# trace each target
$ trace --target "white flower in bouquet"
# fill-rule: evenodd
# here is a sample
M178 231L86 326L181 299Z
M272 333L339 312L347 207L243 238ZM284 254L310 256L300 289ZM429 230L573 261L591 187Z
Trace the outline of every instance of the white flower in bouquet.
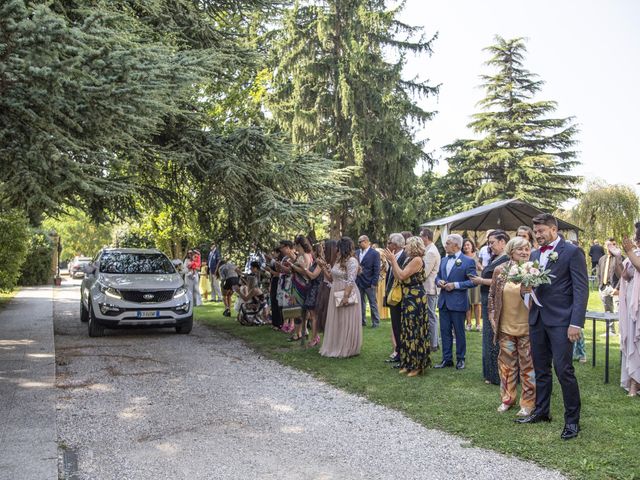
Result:
M550 270L542 270L537 260L533 262L525 262L514 265L509 269L509 273L507 277L508 281L528 287L537 287L543 284L550 284L551 282Z

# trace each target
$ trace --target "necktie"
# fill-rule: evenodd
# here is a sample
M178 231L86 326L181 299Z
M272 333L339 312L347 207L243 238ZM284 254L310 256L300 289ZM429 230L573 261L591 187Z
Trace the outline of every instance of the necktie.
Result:
M455 254L451 254L447 255L447 257L451 259L455 258Z
M543 253L546 251L554 249L552 245L545 245L540 247L540 252Z

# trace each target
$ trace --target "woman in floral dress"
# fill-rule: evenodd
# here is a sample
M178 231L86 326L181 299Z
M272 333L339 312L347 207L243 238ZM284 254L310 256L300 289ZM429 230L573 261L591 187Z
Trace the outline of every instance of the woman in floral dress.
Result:
M406 241L405 248L407 258L402 268L398 264L396 257L389 249L385 250L385 257L390 264L395 278L401 281L402 287L402 293L400 335L400 373L412 377L422 374L424 370L430 366L430 340L427 313L428 306L426 293L424 287L426 276L424 268L425 245L420 237L411 237Z

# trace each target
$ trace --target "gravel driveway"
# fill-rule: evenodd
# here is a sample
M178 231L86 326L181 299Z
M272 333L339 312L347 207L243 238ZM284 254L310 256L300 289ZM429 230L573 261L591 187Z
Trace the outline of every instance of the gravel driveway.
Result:
M419 425L398 413L321 383L310 376L261 357L237 340L197 324L191 335L177 335L170 330L154 330L141 332L113 331L105 338L88 338L86 324L79 323L79 288L57 289L54 310L58 394L57 413L61 479L297 479L496 479L516 476L520 479L557 479L563 476L535 465L478 448L470 448L464 440Z

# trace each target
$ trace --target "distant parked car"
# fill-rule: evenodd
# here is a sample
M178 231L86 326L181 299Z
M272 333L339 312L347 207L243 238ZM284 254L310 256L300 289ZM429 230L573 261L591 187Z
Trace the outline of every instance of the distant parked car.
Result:
M86 257L76 256L69 264L68 270L71 277L72 278L84 277L84 273L83 266L89 265L93 259Z
M117 249L109 248L101 251L90 265L84 267L86 275L81 287L80 320L88 323L88 335L94 337L104 335L105 328L140 327L174 327L177 333L188 334L192 330L193 318L191 293L185 288L183 279L167 256L159 251L151 249Z

